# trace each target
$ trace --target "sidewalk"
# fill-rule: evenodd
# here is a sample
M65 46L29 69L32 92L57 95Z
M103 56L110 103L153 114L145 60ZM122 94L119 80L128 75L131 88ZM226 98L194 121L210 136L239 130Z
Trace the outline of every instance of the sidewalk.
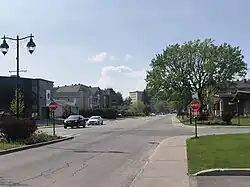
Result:
M198 124L198 128L250 128L250 126L241 126L233 125L235 126L231 125L201 125L203 126L199 125ZM190 128L194 128L194 126L190 125L185 125L182 123L180 121L176 116L172 116L172 122L173 126L178 127Z
M178 127L182 127L189 128L187 127L192 127L194 126L189 126L185 125L182 123L180 121L176 116L172 116L172 122L173 126Z
M165 139L156 149L156 150L150 158L149 161L145 166L141 172L136 178L131 185L131 187L153 187L151 186L160 187L164 187L168 186L175 187L189 187L189 179L187 173L187 168L186 145L186 140L189 136L179 136L177 137L173 137Z

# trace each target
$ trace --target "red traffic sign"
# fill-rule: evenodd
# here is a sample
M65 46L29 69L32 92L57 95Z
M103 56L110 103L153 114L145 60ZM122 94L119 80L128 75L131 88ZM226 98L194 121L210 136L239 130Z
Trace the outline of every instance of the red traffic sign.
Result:
M54 101L53 101L49 104L49 108L53 111L57 109L57 103Z
M192 111L199 111L200 107L200 101L196 100L194 100L193 102L192 100L191 107Z
M199 117L200 116L200 112L198 111L192 111L192 116L195 117Z

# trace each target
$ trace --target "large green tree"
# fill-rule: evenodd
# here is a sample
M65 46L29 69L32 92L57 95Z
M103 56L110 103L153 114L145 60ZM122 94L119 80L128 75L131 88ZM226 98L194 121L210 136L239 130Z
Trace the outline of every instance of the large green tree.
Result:
M155 93L160 89L164 89L167 97L169 101L183 100L185 107L188 105L191 100L194 93L196 93L202 104L205 102L208 90L213 90L214 93L221 89L229 86L236 77L244 77L247 72L247 65L243 58L244 58L239 47L234 47L226 43L217 46L212 39L206 39L202 41L200 40L189 41L182 44L169 45L161 54L157 54L152 60L150 65L152 69L147 72L147 88L151 93Z

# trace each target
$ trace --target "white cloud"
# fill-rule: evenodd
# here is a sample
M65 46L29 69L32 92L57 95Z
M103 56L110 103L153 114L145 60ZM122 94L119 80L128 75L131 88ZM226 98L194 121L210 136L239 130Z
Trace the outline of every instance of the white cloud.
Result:
M128 54L126 54L125 57L124 61L129 61L132 57L132 55Z
M97 83L97 85L101 87L102 88L106 88L111 87L115 89L116 90L121 91L124 96L128 96L128 92L131 91L138 90L142 90L145 88L146 84L144 80L146 76L146 70L142 69L143 70L134 70L127 66L122 66L108 66L103 68L101 74L101 76Z
M105 60L107 58L108 54L107 52L102 52L93 56L89 57L88 58L89 61L101 62Z
M115 56L111 56L108 58L112 61L117 61L121 60L121 59Z
M90 57L88 57L88 61L99 62L101 62L105 60L109 57L109 60L114 61L122 61L126 62L133 58L132 55L128 54L127 54L123 57L122 58L112 55L108 55L108 53L106 52L101 52L97 54Z

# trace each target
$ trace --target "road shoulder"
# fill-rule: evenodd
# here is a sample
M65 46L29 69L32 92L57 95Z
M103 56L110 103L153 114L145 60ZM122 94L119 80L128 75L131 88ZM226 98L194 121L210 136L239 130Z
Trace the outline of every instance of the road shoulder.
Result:
M150 186L163 187L169 186L174 187L189 187L189 180L187 172L187 167L186 144L186 139L190 136L177 136L175 137L167 138L161 142L152 155L147 163L138 176L131 185L131 187L152 187Z

